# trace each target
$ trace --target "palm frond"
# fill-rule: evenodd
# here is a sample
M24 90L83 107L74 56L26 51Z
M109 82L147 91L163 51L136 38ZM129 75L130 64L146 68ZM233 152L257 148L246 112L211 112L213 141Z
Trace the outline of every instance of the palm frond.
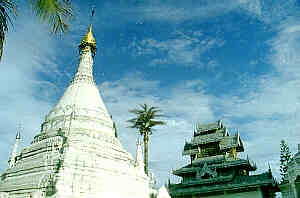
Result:
M137 128L142 136L143 135L147 134L150 135L152 134L153 127L157 125L164 125L167 124L163 121L155 120L153 119L164 116L161 114L156 114L161 111L158 107L150 107L146 104L141 104L139 105L140 109L133 109L128 111L131 113L133 113L137 116L127 121L128 122L132 124L129 128Z
M157 121L151 120L150 122L151 126L162 125L166 125L166 122L162 121Z
M149 111L154 112L160 112L161 110L157 107L151 107L150 106Z
M135 118L131 119L126 121L132 124L133 125L127 126L130 128L137 128L137 119Z
M41 18L42 22L48 22L51 28L51 32L56 34L57 33L63 33L67 31L69 26L66 22L72 17L72 9L71 4L69 0L30 0L33 10L35 14L36 15Z
M148 107L147 104L140 104L139 106L145 111L143 112L147 112L148 111Z
M128 127L133 128L137 128L140 134L140 135L144 137L144 154L145 172L148 176L148 145L149 137L155 129L151 128L157 125L162 125L166 124L165 122L153 119L157 118L158 112L160 112L160 109L156 107L150 107L149 108L147 104L141 104L139 105L140 109L133 109L128 112L133 113L137 116L127 121L133 124L132 125ZM163 115L158 115L161 116Z
M142 114L145 112L143 110L137 109L133 109L128 111L131 113L138 114Z
M8 23L13 24L12 21L11 16L15 17L17 13L17 9L16 2L11 0L0 0L0 62L2 57L3 52L3 48L5 40L5 37L8 30Z

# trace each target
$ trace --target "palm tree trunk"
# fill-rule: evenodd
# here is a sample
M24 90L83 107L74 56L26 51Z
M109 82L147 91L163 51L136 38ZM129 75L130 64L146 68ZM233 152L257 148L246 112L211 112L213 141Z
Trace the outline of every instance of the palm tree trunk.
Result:
M145 167L144 165L144 170L147 176L148 176L148 143L149 137L148 133L145 133L144 136L144 161Z

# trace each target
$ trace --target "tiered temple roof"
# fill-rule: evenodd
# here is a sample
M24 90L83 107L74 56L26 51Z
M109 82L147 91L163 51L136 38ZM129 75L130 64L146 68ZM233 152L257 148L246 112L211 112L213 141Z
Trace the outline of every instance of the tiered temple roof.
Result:
M183 155L190 155L194 154L199 153L199 146L202 147L199 145L205 145L211 143L218 143L220 148L220 152L221 151L227 152L226 151L234 148L237 149L237 152L243 152L244 150L243 144L241 140L240 136L238 132L232 136L230 136L228 130L225 128L214 128L208 131L200 132L196 131L193 138L192 138L191 142L186 142L185 146L184 147Z
M197 124L195 129L193 138L190 142L186 142L184 146L183 155L190 155L192 161L203 161L215 159L222 159L227 157L236 158L238 152L243 152L244 148L239 132L235 133L234 135L230 135L228 130L223 125L221 121L217 121L219 122L203 125Z
M238 157L238 153L244 151L244 147L239 132L231 135L226 127L222 124L222 120L217 122L203 125L197 124L191 141L185 142L182 156L190 156L190 163L183 167L173 171L173 174L182 178L181 182L177 184L169 184L169 191L172 197L173 198L189 197L191 195L199 195L206 196L237 192L253 191L261 188L268 198L274 196L274 192L278 191L277 183L272 176L271 170L263 174L250 176L250 171L255 171L257 167L254 162L248 159L242 159Z

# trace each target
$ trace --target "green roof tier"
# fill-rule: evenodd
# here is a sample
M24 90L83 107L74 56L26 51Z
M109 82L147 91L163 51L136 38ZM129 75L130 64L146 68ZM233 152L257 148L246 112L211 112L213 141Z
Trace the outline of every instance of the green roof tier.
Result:
M186 142L184 146L183 155L191 155L196 154L201 152L201 147L205 146L206 144L217 143L218 145L218 149L221 151L225 151L230 149L235 148L237 152L243 152L244 148L243 143L238 132L235 134L231 136L226 128L222 128L217 130L213 133L202 135L194 136L190 142Z
M255 190L258 188L266 187L274 192L279 192L278 184L276 180L272 177L272 173L267 172L258 175L246 176L239 176L231 178L230 182L222 182L224 183L218 182L211 185L199 185L201 182L188 183L184 184L183 183L177 184L171 184L168 186L169 192L172 197L177 197L185 195L191 195L191 194L199 196L204 196L216 194L219 192L223 193L227 191L231 193L234 191L241 192L246 191Z
M196 124L195 132L197 135L202 133L205 132L218 129L218 128L222 128L223 126L222 121L220 120L214 123L204 124Z
M254 171L257 169L256 165L253 161L249 160L239 159L235 159L237 160L229 161L224 161L219 163L213 162L209 163L203 162L194 162L194 163L178 169L173 171L172 173L175 175L179 176L183 176L185 174L192 173L196 173L203 168L203 164L209 164L210 169L211 168L218 169L224 169L232 167L235 167L242 168L249 171Z

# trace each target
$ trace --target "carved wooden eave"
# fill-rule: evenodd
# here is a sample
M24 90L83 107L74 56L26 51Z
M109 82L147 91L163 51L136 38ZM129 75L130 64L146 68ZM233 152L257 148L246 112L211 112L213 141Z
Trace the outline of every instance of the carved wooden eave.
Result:
M263 173L259 175L234 177L232 176L223 177L224 179L219 178L215 178L209 179L205 183L205 181L200 180L186 184L173 184L169 185L169 191L172 196L192 195L204 196L208 193L213 193L218 194L218 192L224 193L225 192L232 192L229 194L234 194L234 191L238 192L249 191L255 191L259 190L263 187L267 188L271 192L279 192L278 185L274 178L267 173ZM218 184L216 185L206 185L210 183Z

